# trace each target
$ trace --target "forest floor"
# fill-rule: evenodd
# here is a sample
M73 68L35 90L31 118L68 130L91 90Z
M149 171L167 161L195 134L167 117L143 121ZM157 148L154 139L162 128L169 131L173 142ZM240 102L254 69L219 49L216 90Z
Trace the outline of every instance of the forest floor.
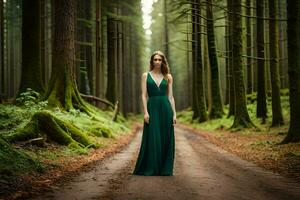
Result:
M117 135L115 139L103 138L103 148L89 150L87 154L69 153L66 152L66 148L60 145L50 144L46 147L29 146L27 152L35 152L40 155L40 159L47 168L46 171L41 173L37 172L33 172L25 173L16 177L12 177L8 180L0 179L0 200L13 199L24 199L43 191L55 188L58 185L69 181L69 179L77 175L83 171L89 170L91 166L96 165L101 162L106 158L110 157L116 153L127 147L137 132L140 125L138 124L132 124L132 129L129 133Z
M250 156L250 162L243 159L249 159L248 154L260 154L256 152L249 152L247 145L249 140L244 139L236 132L232 133L224 131L216 132L203 131L194 129L189 126L178 124L175 129L176 149L174 168L174 176L133 176L132 174L140 145L142 133L140 129L119 142L124 143L118 151L114 150L106 156L95 154L90 154L81 158L76 158L77 162L73 160L60 169L51 176L51 172L43 178L29 181L31 185L27 187L27 193L15 193L14 199L31 196L31 199L149 199L269 199L300 199L300 193L299 168L287 174L283 173L279 174L258 166L262 161L260 156ZM268 159L262 159L266 168L276 165ZM300 167L294 156L293 165ZM71 170L76 162L85 164L76 164L75 170ZM260 137L258 141L265 141ZM299 150L296 145L295 152ZM291 176L296 175L292 178L286 176ZM90 164L86 165L91 160Z

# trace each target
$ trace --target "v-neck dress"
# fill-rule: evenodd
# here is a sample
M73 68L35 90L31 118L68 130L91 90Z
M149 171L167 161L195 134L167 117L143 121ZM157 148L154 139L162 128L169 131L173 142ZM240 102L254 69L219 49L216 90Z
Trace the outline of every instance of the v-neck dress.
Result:
M147 107L149 115L149 124L144 122L142 138L140 149L133 174L135 175L156 176L154 175L163 176L172 176L173 174L174 155L175 147L174 131L173 120L173 111L169 100L167 94L167 87L168 85L167 80L163 79L158 86L149 72L148 72L146 81L147 87L148 98L147 103Z

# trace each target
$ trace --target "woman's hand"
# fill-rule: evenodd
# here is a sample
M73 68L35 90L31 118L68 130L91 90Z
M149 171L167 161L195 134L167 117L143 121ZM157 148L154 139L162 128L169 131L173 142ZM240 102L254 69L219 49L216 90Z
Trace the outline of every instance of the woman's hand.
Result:
M144 116L144 120L148 125L149 123L149 118L150 118L148 113L145 113Z
M177 121L176 116L173 116L173 125L175 125Z

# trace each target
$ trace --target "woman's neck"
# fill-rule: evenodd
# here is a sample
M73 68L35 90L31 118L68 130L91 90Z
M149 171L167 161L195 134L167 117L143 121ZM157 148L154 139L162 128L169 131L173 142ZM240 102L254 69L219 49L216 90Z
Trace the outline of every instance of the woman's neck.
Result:
M152 69L152 71L150 72L157 74L161 74L161 70L159 69L154 69L156 68Z

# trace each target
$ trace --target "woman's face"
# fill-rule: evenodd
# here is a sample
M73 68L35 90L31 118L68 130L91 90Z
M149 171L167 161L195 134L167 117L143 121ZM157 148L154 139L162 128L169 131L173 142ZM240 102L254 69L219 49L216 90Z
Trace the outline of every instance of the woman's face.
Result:
M153 63L154 67L160 67L162 63L162 57L159 55L155 55L153 58Z

